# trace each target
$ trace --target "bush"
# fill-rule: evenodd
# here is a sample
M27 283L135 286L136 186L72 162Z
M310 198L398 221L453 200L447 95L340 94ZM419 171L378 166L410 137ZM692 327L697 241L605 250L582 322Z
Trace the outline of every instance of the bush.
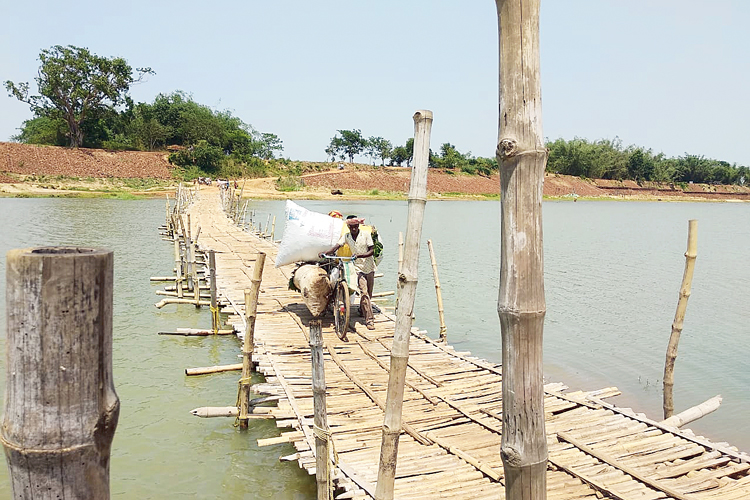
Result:
M280 177L276 180L276 190L285 192L296 191L301 190L304 186L304 180L297 176L286 176Z

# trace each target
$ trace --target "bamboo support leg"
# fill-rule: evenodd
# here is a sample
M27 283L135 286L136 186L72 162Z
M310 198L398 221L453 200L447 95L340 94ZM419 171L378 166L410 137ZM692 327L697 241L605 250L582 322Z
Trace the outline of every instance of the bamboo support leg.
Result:
M316 466L317 499L328 499L331 491L330 458L330 434L327 422L326 397L325 369L324 362L322 332L322 325L320 320L313 320L310 324L310 342L312 365L312 384L314 411L314 426Z
M214 333L218 332L220 324L219 317L219 310L217 304L217 290L216 275L215 252L214 250L209 250L209 262L210 284L210 299L211 303L210 307L212 318L212 329Z
M261 251L257 257L253 270L253 274L251 280L251 288L245 291L245 308L246 328L243 346L243 366L238 398L240 410L239 419L240 428L247 428L248 424L248 410L249 392L251 384L252 357L254 345L254 331L257 312L257 305L266 254Z
M429 251L433 273L436 291L438 309L440 325L439 336L439 340L443 342L447 342L447 329L445 324L444 315L443 303L440 283L435 255L431 240L428 240L427 243Z

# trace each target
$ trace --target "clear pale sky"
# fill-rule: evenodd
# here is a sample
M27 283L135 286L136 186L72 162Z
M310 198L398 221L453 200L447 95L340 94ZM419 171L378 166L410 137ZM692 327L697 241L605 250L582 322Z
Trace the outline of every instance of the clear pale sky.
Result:
M394 0L362 1L343 0L143 1L120 2L80 0L71 4L42 0L30 3L0 0L3 24L0 34L0 81L34 81L40 50L57 44L87 47L99 56L123 56L133 67L150 66L157 73L130 90L134 100L152 102L156 94L184 90L199 103L231 112L260 131L277 134L284 143L283 156L296 160L323 161L327 144L339 129L361 129L364 136L380 136L401 145L413 134L412 114L418 109L433 110L432 149L445 142L478 156L493 157L497 135L498 82L497 16L493 1ZM541 61L544 134L548 139L582 137L591 140L619 137L625 145L636 144L673 157L690 153L750 166L750 102L747 91L750 80L750 0L695 0L543 0L541 10ZM32 112L0 89L0 140L8 140Z

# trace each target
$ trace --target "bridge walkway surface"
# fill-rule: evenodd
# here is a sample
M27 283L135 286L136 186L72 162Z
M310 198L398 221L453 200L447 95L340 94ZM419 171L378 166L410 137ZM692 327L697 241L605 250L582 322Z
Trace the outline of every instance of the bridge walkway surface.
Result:
M725 443L713 443L686 430L666 427L639 414L610 405L602 399L619 394L616 388L587 392L568 392L562 383L545 385L545 408L549 455L547 477L548 499L697 499L735 500L750 498L750 457ZM439 343L414 327L411 340L395 488L395 499L459 498L464 499L504 499L504 476L500 450L502 430L501 367ZM200 226L200 247L216 251L216 269L220 304L242 339L244 335L244 290L250 287L253 266L259 251L266 253L255 328L253 361L267 381L253 387L253 392L279 396L278 406L268 409L280 428L293 428L257 444L292 443L297 452L282 459L295 461L311 474L315 473L311 363L308 325L312 318L299 293L287 289L292 266L274 268L277 245L240 229L224 214L219 196L211 189L203 190L189 209L194 232ZM395 317L380 312L376 314L376 330L367 330L359 317L354 316L347 343L336 338L330 316L323 320L327 417L334 446L334 480L337 498L374 498Z

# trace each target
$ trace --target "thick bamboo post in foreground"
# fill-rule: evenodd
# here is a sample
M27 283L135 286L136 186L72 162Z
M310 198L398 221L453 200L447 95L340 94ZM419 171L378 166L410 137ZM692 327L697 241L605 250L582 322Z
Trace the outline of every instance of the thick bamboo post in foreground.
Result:
M209 266L210 300L211 304L210 307L212 319L212 331L217 334L220 326L219 313L217 302L217 290L216 275L215 252L214 250L209 250Z
M426 202L429 149L429 141L433 116L431 111L421 110L414 113L414 165L412 169L408 203L408 216L403 264L398 276L398 303L392 348L385 414L383 427L378 476L375 499L380 500L389 500L393 498L399 436L401 429L403 399L414 303L417 288L419 248Z
M315 438L317 500L327 500L331 491L330 476L330 435L327 422L325 373L321 320L313 320L310 324L310 339L309 344L311 349L312 369L312 386L314 410L314 424L313 431Z
M691 291L692 280L697 254L697 220L689 220L687 250L685 254L685 268L676 311L667 350L663 382L663 406L664 420L672 417L674 410L673 394L674 376L674 367L677 355L679 339L681 334L688 301Z
M245 291L245 309L246 327L243 345L243 366L239 392L240 411L239 418L239 423L241 428L247 428L248 424L249 394L251 383L252 357L254 346L254 330L257 311L257 305L266 254L263 252L259 252L254 265L250 289Z
M113 252L106 250L56 247L8 251L6 264L7 300L7 373L2 438L14 499L58 498L63 499L109 499L109 474L110 450L119 415L119 402L112 379Z
M428 239L427 243L429 251L433 273L436 291L438 309L440 326L439 335L439 340L443 342L447 341L447 328L445 324L443 303L440 283L437 265L433 247L432 245L432 241Z
M540 70L539 65L539 0L496 0L499 23L499 132L497 152L501 183L501 266L498 307L502 336L502 382L503 426L501 454L505 472L505 493L508 500L537 500L546 498L547 445L545 428L542 355L543 351L543 327L546 310L543 269L542 192L547 155L542 128Z

